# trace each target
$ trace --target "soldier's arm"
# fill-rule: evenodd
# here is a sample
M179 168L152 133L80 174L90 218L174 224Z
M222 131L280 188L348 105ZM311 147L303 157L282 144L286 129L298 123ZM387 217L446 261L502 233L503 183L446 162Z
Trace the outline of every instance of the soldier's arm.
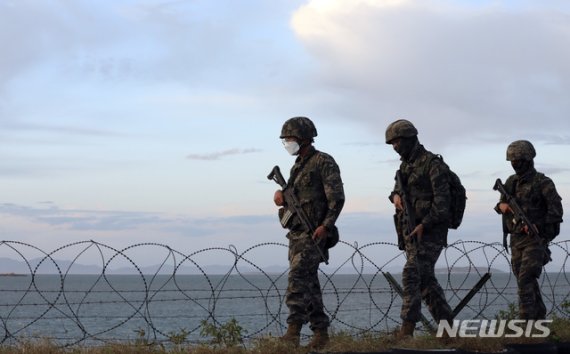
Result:
M330 228L334 225L344 205L345 199L343 184L340 173L340 169L332 157L327 158L329 159L325 159L320 168L324 190L327 200L327 211L324 219L322 223L325 227Z
M389 200L393 203L396 208L396 209L401 210L403 209L402 200L401 198L402 194L400 190L401 187L398 184L396 176L394 178L394 186L393 190L389 196L388 195ZM395 172L398 173L398 171L402 171L402 165L401 163L399 170Z
M399 186L396 180L396 177L394 177L394 186L393 190L389 196L388 195L389 200L393 203L395 202L394 199L395 196L400 196L401 194L399 188Z
M550 241L553 238L558 235L563 214L562 199L558 193L552 180L548 177L543 180L541 187L541 193L546 203L547 209L547 213L545 217L543 225L538 225L540 234L542 235Z

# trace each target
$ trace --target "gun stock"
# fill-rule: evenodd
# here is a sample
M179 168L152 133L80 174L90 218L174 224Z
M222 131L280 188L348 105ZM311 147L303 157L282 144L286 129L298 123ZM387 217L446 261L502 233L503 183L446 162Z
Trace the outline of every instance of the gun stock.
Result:
M286 182L284 178L281 173L279 166L274 166L273 168L267 177L269 180L273 180L284 189L286 186Z

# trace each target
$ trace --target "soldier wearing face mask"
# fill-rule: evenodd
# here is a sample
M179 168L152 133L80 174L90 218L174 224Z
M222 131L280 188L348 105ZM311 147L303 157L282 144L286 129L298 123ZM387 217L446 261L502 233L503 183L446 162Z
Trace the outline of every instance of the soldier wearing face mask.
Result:
M510 176L505 183L505 189L523 210L529 221L537 227L539 235L535 235L529 232L529 225L515 224L512 211L503 194L495 207L497 213L502 214L508 231L511 235L510 242L512 257L511 264L513 272L517 279L519 302L519 318L527 320L533 320L544 319L546 315L546 308L543 302L538 281L544 265L550 261L550 251L547 244L559 234L563 213L561 199L552 180L536 170L534 166L534 160L536 152L532 144L525 140L519 140L511 143L507 148L506 159L510 161L515 174Z
M420 320L422 299L426 302L428 309L436 321L452 319L452 311L446 300L444 292L435 276L435 265L443 249L447 244L447 238L450 213L449 207L451 196L447 170L441 159L437 158L419 142L417 128L409 121L402 118L391 123L386 130L386 140L401 157L400 171L406 193L401 190L402 186L396 184L389 198L396 208L396 226L404 241L398 246L406 252L406 262L402 274L404 296L400 316L403 322L397 336L402 337L413 336L416 324ZM403 233L404 225L402 194L408 196L408 202L413 210L415 228L408 234Z
M316 128L311 120L305 117L294 117L284 123L280 137L288 153L296 157L294 165L291 169L287 187L293 189L304 210L316 228L313 234L309 234L300 222L293 219L288 225L289 231L287 235L289 242L288 260L290 264L286 302L289 309L287 333L280 339L299 346L301 327L308 322L314 334L308 347L312 349L319 349L325 346L328 341L329 318L324 312L321 289L318 277L318 268L320 263L328 259L328 248L333 246L338 240L338 231L335 224L344 204L345 198L339 167L331 156L318 150L312 145L317 134ZM286 206L281 189L274 193L274 201L277 206Z

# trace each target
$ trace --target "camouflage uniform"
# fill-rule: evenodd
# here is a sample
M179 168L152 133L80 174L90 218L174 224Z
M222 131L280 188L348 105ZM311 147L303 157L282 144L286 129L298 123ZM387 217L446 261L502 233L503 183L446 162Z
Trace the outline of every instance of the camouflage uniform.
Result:
M415 210L415 225L424 224L424 232L420 243L410 239L408 235L404 235L404 246L407 259L402 276L404 296L401 312L402 320L415 323L420 320L422 298L426 303L429 310L435 320L451 319L452 311L446 300L445 295L435 276L434 268L440 254L447 243L450 195L447 171L441 160L418 143L416 143L407 159L403 158L400 167L400 171L408 192L410 202ZM404 230L403 222L400 211L396 218L399 230ZM390 196L391 202L395 193L401 195L397 185Z
M306 155L298 157L291 170L288 185L293 187L299 200L308 216L313 221L313 225L325 225L330 237L337 232L335 224L344 204L344 192L339 167L331 156L317 150L311 146ZM323 260L310 235L299 223L293 225L287 236L289 243L289 259L290 263L289 280L286 297L286 304L289 309L288 323L305 323L309 321L311 329L328 328L329 324L329 318L324 312L320 285L318 277L318 266ZM324 256L328 258L328 250L325 246L325 242L318 242Z
M505 191L513 196L517 203L523 210L530 222L537 226L539 233L539 237L523 232L524 225L512 223L513 215L509 213L504 215L504 224L511 235L511 247L512 255L511 264L513 272L517 279L519 302L519 315L521 319L544 319L546 315L546 308L543 302L538 282L543 266L550 261L550 251L547 244L559 234L563 213L561 199L552 180L539 172L532 166L522 175L515 174L510 176L505 183ZM508 150L507 160L513 160L517 155L516 151ZM495 209L500 214L499 203L507 203L506 197L502 195ZM509 149L520 147L521 140L510 145ZM533 147L528 156L534 158L535 153ZM524 141L522 146L532 147L529 142Z
M317 348L325 344L328 340L327 329L329 325L329 318L324 312L321 289L318 277L318 268L321 261L328 261L328 249L338 241L338 231L335 224L344 204L344 191L339 168L335 161L330 155L316 150L311 144L317 135L316 129L311 120L305 117L294 117L284 123L280 137L286 141L292 137L303 146L303 153L297 152L293 149L290 153L299 155L291 169L286 188L292 188L302 207L314 227L325 226L327 238L319 242L313 240L312 236L295 215L287 225L289 244L288 258L290 263L286 301L289 311L287 322L289 326L287 334L283 338L297 343L301 326L310 321L310 327L316 334L310 344ZM280 210L280 218L284 212L285 205Z

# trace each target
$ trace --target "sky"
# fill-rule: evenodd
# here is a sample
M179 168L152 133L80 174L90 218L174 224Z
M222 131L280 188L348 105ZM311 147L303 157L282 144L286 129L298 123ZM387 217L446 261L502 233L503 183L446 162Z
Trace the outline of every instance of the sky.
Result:
M279 138L282 122L293 116L310 116L317 128L316 148L332 155L340 166L346 194L346 204L338 222L343 242L364 245L375 242L396 242L392 222L393 207L387 199L400 159L384 139L387 124L402 117L415 123L421 143L430 151L441 154L465 185L468 196L466 215L460 229L449 233L449 240L501 241L500 219L492 209L499 196L492 188L497 177L505 180L513 171L505 158L506 146L515 139L531 140L537 151L535 166L554 180L566 211L570 197L570 6L564 0L239 0L117 0L109 1L59 0L0 0L0 232L2 240L21 242L47 252L89 239L117 248L142 243L160 243L187 254L210 247L234 247L240 251L264 242L286 242L272 199L277 186L265 176L278 164L286 176L295 159L286 153ZM286 250L257 255L257 264L286 264ZM343 261L343 250L332 249L331 263ZM3 244L0 256L18 256L17 252ZM146 253L140 261L151 263L161 256ZM569 240L566 223L557 240ZM224 263L223 255L203 262ZM80 251L69 247L71 258Z

